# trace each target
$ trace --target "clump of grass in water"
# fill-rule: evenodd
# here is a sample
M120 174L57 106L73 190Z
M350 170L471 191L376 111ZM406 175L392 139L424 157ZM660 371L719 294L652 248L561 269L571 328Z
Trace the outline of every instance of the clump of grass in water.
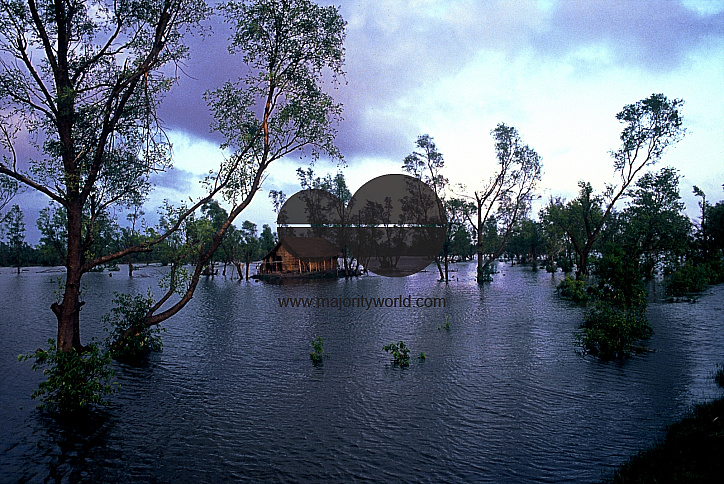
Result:
M437 327L438 330L445 329L445 330L449 330L451 329L451 325L450 318L447 314L445 317L445 323L441 325L439 324Z
M322 337L317 337L312 340L313 352L310 353L310 359L315 363L321 363L326 355L323 346L323 341Z
M403 368L409 366L410 362L410 357L409 355L410 351L403 341L399 341L398 343L391 342L390 344L383 346L383 350L389 353L392 353L393 358L392 363Z

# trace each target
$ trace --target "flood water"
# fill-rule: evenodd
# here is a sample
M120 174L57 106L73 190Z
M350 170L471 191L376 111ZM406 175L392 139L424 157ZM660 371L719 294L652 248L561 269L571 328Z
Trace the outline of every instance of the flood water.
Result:
M648 315L656 332L647 345L655 351L620 362L603 362L576 354L573 341L584 310L558 298L554 288L563 276L502 264L493 283L479 287L474 280L475 263L458 264L454 280L447 285L437 282L435 269L405 278L368 277L278 285L232 281L221 277L201 281L193 301L177 316L163 324L164 350L140 368L114 363L121 389L109 406L81 425L59 422L38 412L29 396L42 378L16 356L42 346L56 334L55 322L49 307L55 297L57 275L32 269L17 276L5 267L0 274L0 482L139 482L304 481L591 482L663 436L666 425L682 417L694 404L720 395L711 377L717 363L724 362L724 286L711 287L695 304L658 302L663 295L654 293ZM83 342L104 337L99 317L109 310L112 292L144 291L162 275L162 267L143 267L130 280L124 272L88 274L82 320ZM280 297L398 297L445 297L445 308L279 308ZM401 339L411 348L412 362L408 369L395 368L381 346ZM321 335L328 356L320 366L310 361L311 339ZM443 329L448 315L451 328Z

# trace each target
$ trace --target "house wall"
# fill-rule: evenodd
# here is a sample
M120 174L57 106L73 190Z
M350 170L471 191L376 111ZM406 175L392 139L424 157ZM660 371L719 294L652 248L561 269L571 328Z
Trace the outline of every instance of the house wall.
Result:
M301 267L302 272L329 270L335 270L337 267L337 258L331 258L325 261L302 262L286 250L282 244L277 250L275 257L269 257L264 260L265 263L272 263L276 259L281 259L281 272L299 272ZM275 270L279 268L279 265L274 265Z

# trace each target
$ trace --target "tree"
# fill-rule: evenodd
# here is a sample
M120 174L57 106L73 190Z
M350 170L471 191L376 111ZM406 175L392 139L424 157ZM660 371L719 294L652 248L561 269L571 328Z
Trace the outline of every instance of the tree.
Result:
M241 238L240 237L242 253L244 258L246 277L247 282L249 279L249 269L252 261L257 259L259 257L260 247L260 243L257 234L257 229L255 224L247 220L243 222L240 232Z
M268 253L273 249L277 242L277 237L276 233L272 232L271 227L267 224L263 224L262 231L260 235L261 255L262 257Z
M536 187L541 178L540 156L531 148L523 142L516 128L500 123L490 132L494 139L498 169L481 189L473 191L472 200L475 209L467 213L467 218L475 230L477 242L477 277L479 283L490 280L489 265L500 256L510 235L518 220L528 209ZM493 215L500 228L497 247L491 248L486 258L484 251L484 231Z
M3 219L4 229L8 243L8 244L14 253L15 263L17 269L17 273L20 274L22 262L21 257L21 251L23 248L25 237L25 225L23 220L24 216L19 206L14 204Z
M647 98L626 106L615 116L624 126L620 136L621 146L616 150L611 152L614 162L614 169L620 178L620 185L608 185L603 196L594 196L589 183L579 182L581 189L578 201L580 208L570 206L567 214L557 211L563 204L549 205L550 210L546 217L550 223L556 223L563 229L572 241L578 256L576 278L580 280L588 273L588 257L617 201L623 196L638 177L644 167L656 164L668 147L680 140L684 136L683 120L679 111L684 102L679 99L668 100L663 94L653 94ZM596 215L600 208L601 216Z
M587 271L589 254L604 222L603 197L594 194L592 184L580 181L579 186L579 196L566 204L562 198L551 199L541 216L546 223L556 225L561 228L569 239L578 257L576 276L579 280Z
M710 246L709 225L707 217L711 206L707 201L705 192L696 186L693 186L693 194L702 199L698 203L701 213L700 221L698 225L696 235L701 253L701 258L708 261L710 253Z
M448 200L446 192L450 181L442 175L441 171L444 167L444 157L437 147L432 137L428 134L418 136L416 143L417 150L406 156L403 162L402 169L414 177L430 186L442 203L445 214L439 215L442 220L444 215L446 222L446 237L440 253L435 259L441 281L448 282L448 266L453 228L456 224L454 215L458 213L457 209L461 207L459 202Z
M724 250L724 202L721 201L708 208L706 218L706 229L708 234L709 234L712 251L717 257L721 257Z
M683 213L684 207L679 194L679 176L675 169L666 167L656 173L646 173L636 183L630 194L631 200L622 214L622 244L632 258L641 259L643 273L649 278L653 275L656 265L664 256L674 263L685 253L690 229L690 221Z
M138 245L142 243L140 230L144 224L143 217L145 213L142 208L140 201L136 203L131 204L130 210L126 217L127 220L130 224L130 226L121 228L121 241L124 248ZM133 277L133 256L136 255L130 252L126 256L126 260L128 267L128 273L129 277Z
M67 220L64 207L58 207L52 201L48 207L41 209L36 224L41 234L40 241L40 247L41 251L44 255L44 259L56 261L59 265L65 261L67 248Z
M17 181L1 173L0 174L0 210L4 209L4 208L10 201L15 195L18 189L18 185Z
M242 54L246 76L206 95L216 120L212 127L226 138L222 147L234 153L204 180L208 194L189 204L166 210L166 225L153 239L103 255L89 256L87 249L93 245L96 221L112 207L143 199L150 189L149 175L167 169L171 162L169 145L155 112L165 91L173 85L167 66L180 63L187 54L184 36L196 28L209 10L202 0L144 0L133 3L101 1L90 4L71 0L40 3L30 0L26 3L3 1L0 7L0 53L17 60L0 64L0 99L6 145L12 145L15 127L41 132L43 143L35 147L41 155L28 169L21 169L13 149L0 165L0 172L47 196L63 208L67 217L66 282L62 300L51 307L58 320L58 348L65 352L83 348L80 338L81 278L93 268L170 241L199 208L219 194L232 206L228 217L202 250L183 292L172 284L137 325L155 326L178 312L190 301L204 267L219 246L236 216L252 201L271 162L303 148L309 156L341 156L333 144L336 124L342 109L321 87L328 70L334 78L342 73L344 22L335 7L319 7L306 0L292 0L280 3L267 0L228 2L218 8L235 27L229 51ZM171 303L172 294L179 294L179 299Z
M301 168L296 169L300 185L304 192L298 193L305 205L308 222L312 224L311 234L317 236L328 237L336 241L343 256L345 275L350 276L352 257L349 249L344 226L347 222L347 206L352 198L352 194L347 185L344 173L340 170L333 176L329 173L323 178L316 176L314 170L310 167L305 170ZM277 192L275 196L281 200L286 198L283 193ZM293 230L299 234L304 230Z
M47 196L65 209L67 220L66 281L62 302L53 304L52 309L58 320L58 348L66 353L73 348L81 350L79 323L81 278L83 274L113 258L87 257L87 250L93 244L94 224L108 208L149 191L149 175L168 166L168 147L155 115L155 109L163 92L170 87L171 80L162 74L161 67L182 60L187 50L182 42L184 31L197 25L206 13L205 3L197 1L96 2L92 4L76 1L28 2L4 1L0 4L0 52L3 56L0 73L0 100L5 147L11 148L0 164L0 172ZM13 146L18 128L39 133L35 147L40 157L31 157L29 169L22 169ZM85 221L84 212L91 214Z

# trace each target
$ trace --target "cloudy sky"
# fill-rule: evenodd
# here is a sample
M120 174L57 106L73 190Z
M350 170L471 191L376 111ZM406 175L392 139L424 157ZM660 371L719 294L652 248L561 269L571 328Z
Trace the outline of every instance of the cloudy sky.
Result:
M517 128L525 141L541 155L544 173L540 192L545 199L550 195L575 196L577 180L591 181L597 190L614 179L610 151L618 148L621 126L614 116L622 107L656 93L684 100L685 138L664 155L661 166L674 166L683 176L681 188L690 215L696 215L696 201L691 192L692 184L701 187L713 201L724 198L724 121L724 0L343 0L340 11L347 23L345 82L333 94L345 107L337 141L346 161L345 173L353 191L374 176L401 172L402 159L413 150L418 134L431 134L445 158L447 178L473 188L490 176L496 164L490 132L500 121ZM181 200L198 191L198 177L218 164L220 137L209 132L210 116L201 94L239 72L241 59L226 53L227 32L214 20L214 35L194 39L184 75L164 103L161 112L174 144L175 170L155 180L159 188L146 206L151 213L163 198ZM299 189L294 171L301 161L295 157L272 164L264 189L238 221L249 219L261 225L276 220L265 190L282 189L290 195ZM337 170L337 166L322 160L314 167L320 175Z

